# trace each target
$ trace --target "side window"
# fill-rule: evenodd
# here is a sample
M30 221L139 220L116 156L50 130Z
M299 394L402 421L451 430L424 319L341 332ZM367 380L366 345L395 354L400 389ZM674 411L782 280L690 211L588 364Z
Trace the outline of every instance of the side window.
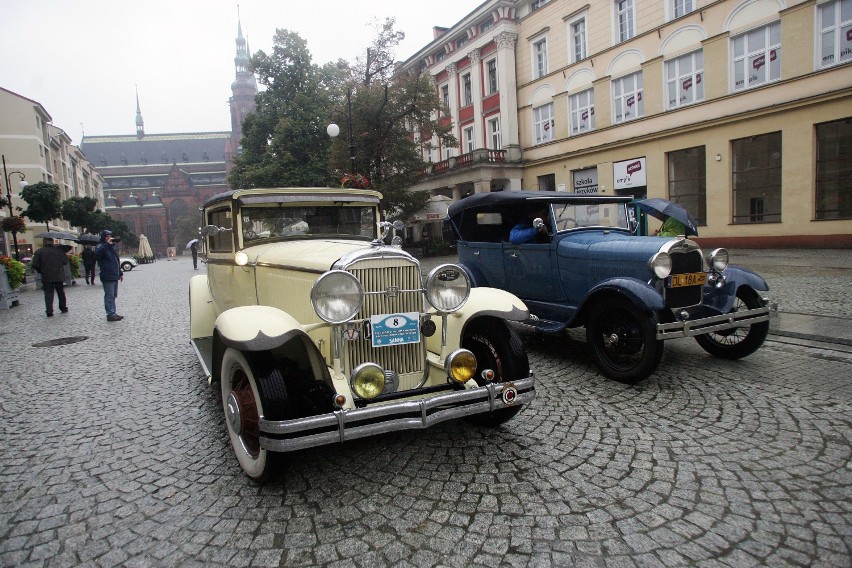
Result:
M212 252L233 252L233 233L230 229L208 237L208 249ZM207 223L222 228L231 229L233 226L232 214L229 207L211 210L207 215Z

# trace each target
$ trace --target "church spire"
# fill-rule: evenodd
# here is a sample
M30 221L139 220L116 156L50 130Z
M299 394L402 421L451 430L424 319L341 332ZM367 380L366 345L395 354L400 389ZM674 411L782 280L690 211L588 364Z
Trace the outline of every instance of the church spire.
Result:
M236 40L236 52L234 60L235 66L235 80L231 83L232 95L229 100L231 115L231 138L229 142L230 148L226 152L226 158L228 162L228 172L232 166L232 160L235 155L239 154L242 137L242 126L246 115L255 111L255 97L258 91L256 79L250 67L251 61L247 41L243 34L238 5L238 28Z
M136 129L137 137L141 139L144 135L144 124L141 112L138 93L138 84L136 87L136 103L137 107L136 112Z

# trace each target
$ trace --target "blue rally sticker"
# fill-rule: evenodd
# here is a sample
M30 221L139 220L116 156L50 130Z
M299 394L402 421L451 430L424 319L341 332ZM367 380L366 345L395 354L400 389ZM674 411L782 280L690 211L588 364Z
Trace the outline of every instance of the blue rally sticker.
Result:
M398 314L387 314L372 316L370 320L372 331L372 347L378 347L420 342L419 320L419 313L414 312Z

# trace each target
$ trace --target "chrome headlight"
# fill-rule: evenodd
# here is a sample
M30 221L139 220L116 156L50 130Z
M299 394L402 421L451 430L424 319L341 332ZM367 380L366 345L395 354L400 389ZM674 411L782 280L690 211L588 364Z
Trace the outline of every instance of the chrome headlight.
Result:
M351 273L341 270L333 270L322 275L313 286L311 292L311 303L318 316L325 321L334 324L342 323L353 318L361 308L364 300L364 291L362 285Z
M712 251L706 260L708 268L717 272L722 272L727 268L729 260L729 255L727 250L723 248L719 248Z
M426 278L426 296L428 301L438 312L445 313L457 311L466 303L470 294L470 282L466 273L459 266L451 264L444 264L433 269Z
M665 252L658 252L648 262L649 269L660 279L665 279L671 273L672 267L672 263L670 255Z
M247 254L242 251L238 251L235 255L234 259L236 265L241 266L245 266L248 262L249 259Z
M463 384L472 378L476 371L477 366L477 362L473 353L466 349L458 349L449 355L445 362L445 370L450 378L457 383Z
M354 369L350 378L350 385L353 391L359 398L366 399L373 399L382 393L385 387L385 374L383 369L378 365L374 363L363 363Z

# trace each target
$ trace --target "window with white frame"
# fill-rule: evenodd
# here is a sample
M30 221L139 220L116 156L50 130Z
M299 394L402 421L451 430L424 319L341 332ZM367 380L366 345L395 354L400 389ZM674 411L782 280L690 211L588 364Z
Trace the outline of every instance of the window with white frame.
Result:
M549 0L533 0L530 4L530 12L533 12L539 9L549 2Z
M540 144L554 139L553 131L555 126L555 122L553 116L553 103L551 102L533 109L533 136L534 144Z
M694 0L673 0L673 9L674 17L678 18L692 12L694 9Z
M468 106L472 104L472 88L471 77L470 73L467 73L462 76L462 84L463 102L462 106Z
M615 3L616 26L619 42L624 42L634 37L636 33L635 24L635 0L617 0Z
M496 57L486 62L486 83L487 93L489 96L498 92L498 74Z
M827 67L852 60L852 0L835 0L819 5L818 10L819 42L818 51L820 58L819 67Z
M533 65L533 78L536 79L545 76L547 73L547 41L546 37L541 37L533 41L532 45Z
M620 123L632 120L644 115L643 88L642 73L641 71L620 78L612 81L614 113L614 123Z
M463 128L464 149L468 154L474 150L474 130L473 126Z
M499 117L487 120L488 136L490 144L488 148L495 150L500 150L502 147L500 131L500 122Z
M766 26L758 28L732 38L732 73L735 91L743 90L781 79L781 29L780 22L775 22Z
M594 90L591 88L573 95L569 96L570 115L571 131L571 135L575 135L594 130L595 126L594 105Z
M569 30L570 60L573 64L587 57L587 42L586 21L586 17L580 17L569 22Z
M667 108L672 109L704 100L703 81L703 52L700 50L665 62Z

